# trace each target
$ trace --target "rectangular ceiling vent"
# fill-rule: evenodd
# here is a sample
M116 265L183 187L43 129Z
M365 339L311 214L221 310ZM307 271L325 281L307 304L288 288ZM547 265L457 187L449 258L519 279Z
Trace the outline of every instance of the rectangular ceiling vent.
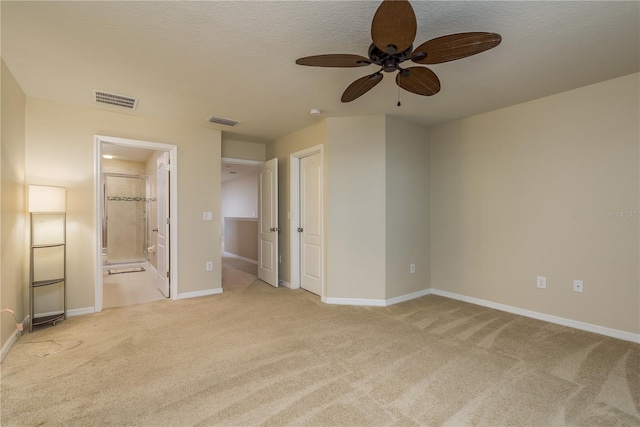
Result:
M94 90L95 102L105 104L121 107L129 109L135 109L137 105L138 99L125 96L102 91Z
M228 126L235 126L237 125L241 122L236 120L231 119L223 118L213 116L211 117L210 117L208 121L212 123L220 124Z

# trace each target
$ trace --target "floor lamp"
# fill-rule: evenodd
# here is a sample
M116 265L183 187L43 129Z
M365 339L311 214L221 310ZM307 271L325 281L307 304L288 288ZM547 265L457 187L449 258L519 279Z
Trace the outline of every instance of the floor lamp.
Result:
M58 320L66 319L66 188L50 186L29 185L30 239L30 277L29 281L30 301L30 313L29 332L32 332L34 326L49 324L55 325ZM62 313L57 310L36 316L34 312L35 306L36 289L40 289L50 295L55 295L54 289L61 289L62 295Z

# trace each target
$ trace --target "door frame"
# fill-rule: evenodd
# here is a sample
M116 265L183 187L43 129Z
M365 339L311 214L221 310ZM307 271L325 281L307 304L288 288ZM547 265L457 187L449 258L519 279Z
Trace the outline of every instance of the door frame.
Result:
M103 142L117 145L169 152L171 168L169 187L170 196L170 215L171 219L170 236L170 265L171 277L170 292L172 301L178 299L179 280L178 261L178 178L177 145L99 135L94 135L94 141L94 216L95 225L94 229L95 235L95 295L94 312L100 312L103 308L103 276L102 253L102 210L103 206L102 189L102 150L101 146Z
M325 217L324 212L325 185L324 184L325 175L323 150L324 146L321 144L290 154L290 211L289 215L290 239L290 257L291 289L298 289L301 287L300 270L300 234L297 230L299 226L300 210L300 159L315 154L320 154L320 166L322 175L321 182L321 190L322 196L319 207L322 219L321 224L322 245L321 256L321 298L324 299L326 282L325 277L325 259L326 237L324 230Z

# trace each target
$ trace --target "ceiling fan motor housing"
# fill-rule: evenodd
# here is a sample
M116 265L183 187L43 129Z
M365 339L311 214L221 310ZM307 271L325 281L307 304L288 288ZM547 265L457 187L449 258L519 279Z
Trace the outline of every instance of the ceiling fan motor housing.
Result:
M411 58L411 54L413 50L413 46L412 45L404 51L399 53L391 54L386 53L377 48L375 44L372 43L369 48L368 52L368 56L371 62L382 67L385 72L393 72L399 69L399 64Z

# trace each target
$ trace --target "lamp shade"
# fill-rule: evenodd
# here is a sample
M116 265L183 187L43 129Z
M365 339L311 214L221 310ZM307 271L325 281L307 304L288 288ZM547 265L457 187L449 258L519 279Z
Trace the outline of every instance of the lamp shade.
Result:
M61 213L66 212L66 188L49 186L29 185L29 212L36 213Z

